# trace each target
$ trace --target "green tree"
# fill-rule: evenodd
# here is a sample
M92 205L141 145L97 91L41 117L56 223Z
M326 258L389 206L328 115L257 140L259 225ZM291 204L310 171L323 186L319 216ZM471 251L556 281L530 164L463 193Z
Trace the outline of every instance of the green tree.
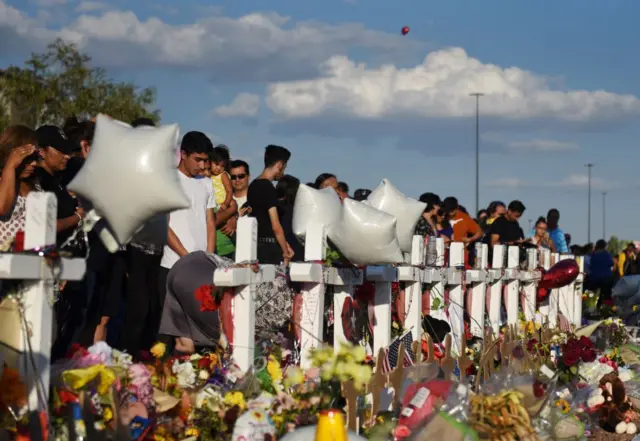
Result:
M91 58L78 50L76 46L59 39L47 46L46 52L39 54L35 53L24 63L24 67L11 66L3 71L0 77L0 94L5 105L0 115L0 128L4 128L9 121L14 124L19 123L34 127L44 124L62 124L65 118L72 116L83 118L93 117L99 113L104 113L116 119L129 122L138 117L148 117L157 122L159 118L159 111L155 109L156 91L152 88L141 89L131 82L120 82L111 80L104 69L91 66Z
M612 235L609 240L607 245L607 249L612 256L616 256L621 253L626 243L617 238L617 237L618 236Z

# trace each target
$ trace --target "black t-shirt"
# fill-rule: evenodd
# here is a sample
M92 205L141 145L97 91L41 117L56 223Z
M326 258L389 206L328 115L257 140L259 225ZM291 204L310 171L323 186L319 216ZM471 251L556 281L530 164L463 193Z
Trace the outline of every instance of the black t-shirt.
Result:
M54 193L57 199L57 219L63 219L74 215L77 205L77 201L61 184L59 178L51 175L41 167L36 168L36 175L39 183L43 191ZM58 232L57 237L57 242L60 243L65 241L74 230L72 227L66 230Z
M274 234L268 211L273 207L278 207L278 202L276 190L272 182L266 179L256 179L248 186L247 201L248 205L252 208L252 215L257 219L258 225L258 238L274 238Z
M499 243L504 244L517 241L517 240L524 239L524 234L518 222L507 220L503 215L494 221L491 226L490 231L490 236L499 235Z

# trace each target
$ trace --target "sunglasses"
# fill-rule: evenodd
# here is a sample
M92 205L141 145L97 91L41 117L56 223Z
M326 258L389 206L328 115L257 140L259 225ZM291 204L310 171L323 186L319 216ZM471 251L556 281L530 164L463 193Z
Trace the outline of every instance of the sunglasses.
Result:
M241 174L235 175L230 175L230 179L233 180L241 180L247 177L247 174L243 174L245 173Z

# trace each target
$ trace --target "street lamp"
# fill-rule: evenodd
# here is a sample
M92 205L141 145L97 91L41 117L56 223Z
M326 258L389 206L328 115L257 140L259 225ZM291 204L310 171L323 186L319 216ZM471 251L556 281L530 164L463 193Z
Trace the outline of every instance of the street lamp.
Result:
M470 96L474 96L476 99L476 144L475 179L476 180L475 187L475 211L476 215L480 210L479 203L479 105L480 97L485 95L482 93L475 92L477 93L470 93Z
M591 171L594 165L593 163L589 163L584 166L588 168L588 205L587 234L587 243L591 243Z
M602 236L603 240L606 240L606 198L607 192L602 192L602 202L603 206L602 211L602 219L603 217L602 223L603 221L602 230Z

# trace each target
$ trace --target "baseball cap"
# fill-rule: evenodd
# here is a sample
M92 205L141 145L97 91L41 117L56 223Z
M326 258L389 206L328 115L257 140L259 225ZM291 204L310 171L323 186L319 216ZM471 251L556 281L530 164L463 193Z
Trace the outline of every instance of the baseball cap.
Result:
M371 190L367 189L357 189L354 193L354 197L353 199L357 201L363 201L367 199L368 197L372 192Z
M66 155L71 155L76 145L68 139L61 128L51 125L46 125L36 129L36 135L39 147L43 148L46 147L51 147Z

